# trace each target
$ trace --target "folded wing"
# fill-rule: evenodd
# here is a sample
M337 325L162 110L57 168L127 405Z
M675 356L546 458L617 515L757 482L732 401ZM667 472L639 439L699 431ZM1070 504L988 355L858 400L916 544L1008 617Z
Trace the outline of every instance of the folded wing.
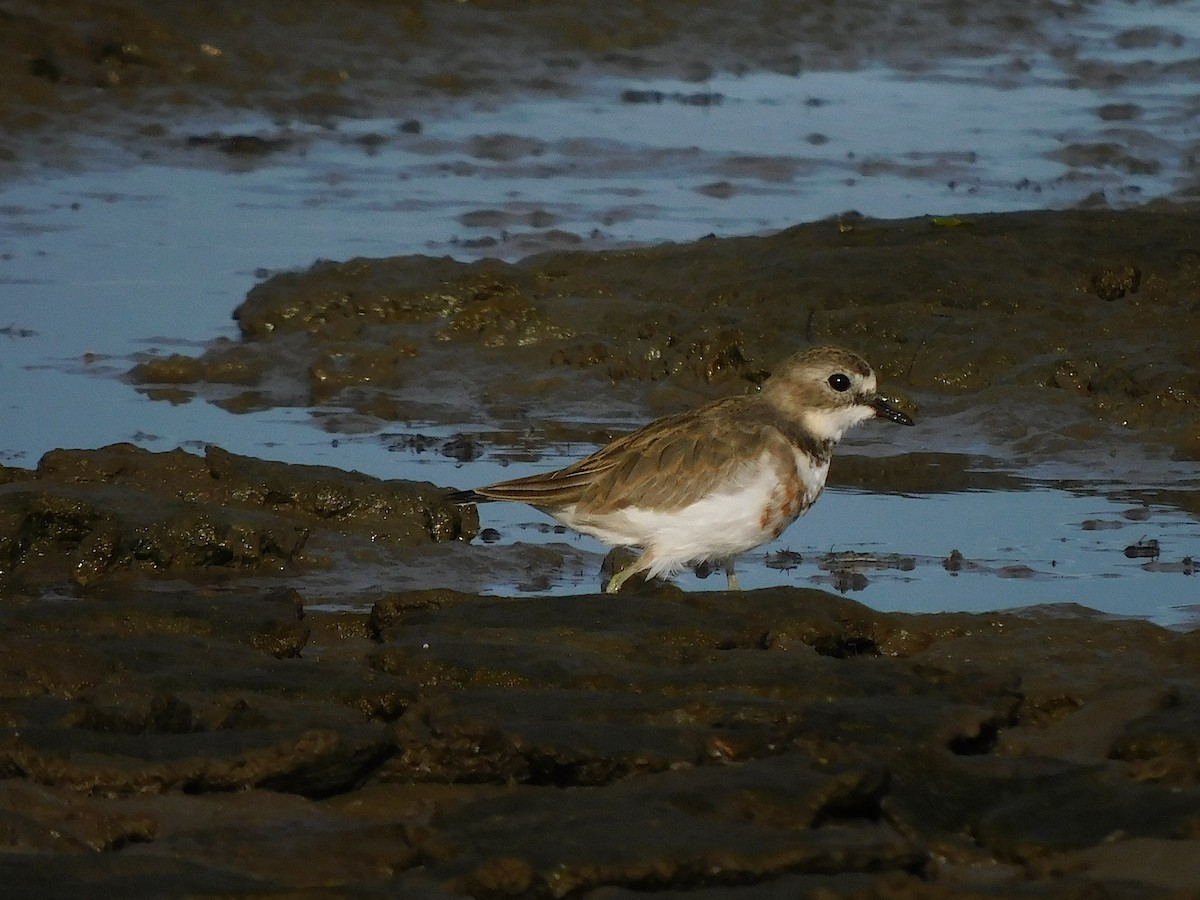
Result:
M596 514L631 505L652 506L665 510L684 508L712 492L715 485L732 481L766 449L780 453L782 461L792 458L785 438L759 415L751 398L730 398L654 422L619 439L591 455L560 470L507 481L463 493L462 503L477 499L516 501L549 509L581 504Z

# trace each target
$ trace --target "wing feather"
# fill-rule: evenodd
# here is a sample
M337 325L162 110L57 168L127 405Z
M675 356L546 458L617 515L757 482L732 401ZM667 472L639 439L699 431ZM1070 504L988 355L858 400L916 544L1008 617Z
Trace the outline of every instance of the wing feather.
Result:
M714 484L730 480L765 451L779 452L781 458L791 460L787 440L771 423L754 396L722 399L688 412L658 420L616 440L587 457L559 470L507 481L476 489L477 494L489 499L517 501L551 509L580 503L596 514L631 505L653 505L667 510L689 506L711 492Z

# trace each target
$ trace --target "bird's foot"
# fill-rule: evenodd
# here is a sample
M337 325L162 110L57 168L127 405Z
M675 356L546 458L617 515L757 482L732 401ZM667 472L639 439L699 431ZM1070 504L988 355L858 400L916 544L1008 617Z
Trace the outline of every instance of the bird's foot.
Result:
M605 593L611 594L615 594L619 592L621 587L632 573L628 568L615 574L610 578L605 587Z
M617 547L610 551L601 568L601 574L610 573L607 583L602 587L606 593L613 594L618 593L629 579L644 570L638 565L642 560L642 556L627 548Z

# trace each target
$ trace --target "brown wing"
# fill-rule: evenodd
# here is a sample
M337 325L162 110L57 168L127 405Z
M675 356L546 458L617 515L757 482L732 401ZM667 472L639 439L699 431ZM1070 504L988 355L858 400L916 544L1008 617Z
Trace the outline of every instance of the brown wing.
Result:
M475 490L488 499L517 501L552 508L581 503L598 513L632 504L654 505L664 509L680 509L708 494L716 482L729 477L769 447L790 457L784 437L765 420L754 398L727 398L679 415L663 418L620 438L587 457L561 470L503 482Z

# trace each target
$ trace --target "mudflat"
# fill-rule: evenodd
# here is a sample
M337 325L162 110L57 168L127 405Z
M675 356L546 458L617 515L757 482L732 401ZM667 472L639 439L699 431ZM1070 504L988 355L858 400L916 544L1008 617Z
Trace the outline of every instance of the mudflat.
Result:
M124 443L88 449L48 449L35 467L0 467L0 864L7 896L274 895L460 897L1191 897L1200 883L1200 634L1062 605L999 613L888 614L828 592L787 586L727 595L650 582L618 595L495 597L481 592L490 571L551 571L571 562L558 546L481 544L478 511L445 504L448 487L208 450L155 452ZM920 415L920 434L893 456L839 458L834 477L872 490L939 491L967 476L930 458L984 442L1015 459L1138 469L1138 454L1194 461L1200 452L1200 236L1186 187L1156 204L879 220L851 214L767 234L646 247L597 246L584 235L544 235L540 254L510 261L401 256L325 261L263 278L236 309L238 335L190 353L145 353L119 375L151 402L209 402L233 411L323 407L337 435L383 421L472 422L494 447L528 430L532 409L555 409L557 439L598 443L610 435L594 423L615 408L648 418L713 396L753 390L775 363L804 343L846 343L867 356L898 403ZM699 83L713 71L859 65L866 59L915 68L931 52L984 54L1033 35L1054 4L986 4L963 22L959 4L747 5L276 2L174 9L130 1L16 5L1 14L3 159L11 179L38 165L88 167L88 134L171 164L187 153L161 125L213 110L240 109L333 122L359 115L399 116L460 98L563 91L593 70L666 74ZM287 138L196 133L194 143L230 167L287 150ZM1094 146L1073 150L1078 164L1142 165ZM1079 59L1078 77L1103 83L1114 70ZM1129 46L1170 44L1167 32L1125 35ZM1200 503L1182 487L1169 502L1195 516ZM480 448L467 440L442 452L469 460ZM480 153L536 152L502 143Z

